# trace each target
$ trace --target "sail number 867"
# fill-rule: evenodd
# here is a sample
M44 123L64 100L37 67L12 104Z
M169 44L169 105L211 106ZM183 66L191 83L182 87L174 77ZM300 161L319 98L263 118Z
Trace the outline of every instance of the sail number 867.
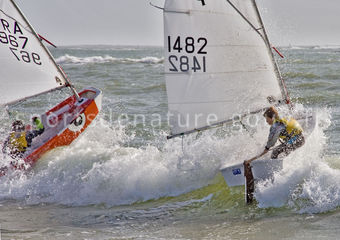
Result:
M27 37L23 36L15 37L14 35L8 34L5 32L0 32L0 43L5 44L3 45L8 45L10 50L18 61L22 61L26 63L30 63L33 62L38 65L42 65L41 59L39 54L33 52L31 53L27 51L24 50L29 40Z

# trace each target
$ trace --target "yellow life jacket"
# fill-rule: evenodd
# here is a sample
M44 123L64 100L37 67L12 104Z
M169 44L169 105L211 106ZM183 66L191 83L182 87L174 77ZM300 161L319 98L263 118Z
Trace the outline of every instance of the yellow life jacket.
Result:
M277 122L280 122L284 124L286 128L286 133L287 131L288 136L282 135L280 135L280 138L286 140L287 137L291 138L302 133L303 131L303 130L299 123L293 118L291 118L288 120L284 118L279 118L274 120Z
M14 150L17 150L21 152L25 152L26 149L28 145L27 142L26 137L26 133L24 132L13 132L10 134L9 141L9 147Z

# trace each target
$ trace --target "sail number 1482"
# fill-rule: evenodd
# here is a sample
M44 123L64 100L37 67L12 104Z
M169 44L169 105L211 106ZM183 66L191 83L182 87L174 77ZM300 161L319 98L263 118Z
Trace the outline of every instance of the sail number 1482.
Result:
M181 38L180 36L174 39L170 36L168 36L168 51L170 54L168 58L170 65L169 72L186 72L190 70L197 72L201 71L202 72L206 72L206 56L207 52L205 48L208 42L206 38L201 37L196 39L192 37ZM176 54L180 52L180 55Z

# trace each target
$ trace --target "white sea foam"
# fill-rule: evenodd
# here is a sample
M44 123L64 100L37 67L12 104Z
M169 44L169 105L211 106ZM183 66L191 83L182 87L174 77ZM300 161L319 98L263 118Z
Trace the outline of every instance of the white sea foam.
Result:
M178 169L178 159L183 156L181 141L177 140L166 143L162 151L152 145L139 148L123 146L131 140L129 136L125 135L124 129L114 129L98 125L89 128L85 135L69 147L53 151L44 156L38 163L31 174L23 175L19 177L5 176L4 182L0 187L0 199L10 199L23 200L29 204L38 204L44 202L71 205L103 204L112 205L127 204L167 196L175 196L206 185L218 173L219 163L210 152L209 146L212 142L206 139L193 145L187 149L184 163L191 169ZM161 137L165 139L165 135Z
M265 143L268 129L264 123L259 125L257 131L251 138L246 130L241 134L224 138L217 138L210 132L206 132L204 136L197 140L189 137L182 143L181 138L165 142L160 149L150 145L142 147L127 147L134 135L125 135L124 128L114 128L99 124L91 126L85 134L69 147L53 151L43 157L29 174L17 174L3 177L0 187L0 199L13 199L24 201L29 204L50 203L73 205L105 204L109 206L126 204L169 196L176 196L207 185L217 174L222 164L242 161L249 158L258 153ZM256 198L261 208L272 207L279 207L287 205L299 212L322 212L331 210L340 205L340 188L337 183L340 179L340 170L330 168L322 155L326 139L323 132L331 122L327 111L318 111L318 126L313 133L307 140L304 147L295 151L285 159L284 169L275 175L275 182L257 183ZM159 141L165 141L165 135L160 134Z
M59 64L82 64L103 63L137 63L152 64L156 64L163 63L164 59L165 58L160 58L148 56L143 58L135 58L137 59L131 58L117 58L110 56L96 56L84 57L80 57L72 56L67 54L65 55L60 57L55 60Z

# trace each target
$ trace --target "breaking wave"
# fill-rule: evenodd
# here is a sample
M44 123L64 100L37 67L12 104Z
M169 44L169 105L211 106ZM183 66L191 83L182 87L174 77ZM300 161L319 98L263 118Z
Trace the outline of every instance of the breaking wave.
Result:
M152 145L146 144L140 147L128 146L134 138L136 133L127 133L124 128L112 126L100 117L80 138L68 147L54 150L45 155L30 172L24 174L12 173L1 178L0 193L0 200L4 201L12 199L20 201L30 205L44 203L61 204L69 206L84 206L96 204L103 204L107 206L123 205L166 197L178 196L203 187L212 182L219 173L220 167L227 162L239 162L255 155L264 147L260 144L265 143L268 127L260 127L251 140L248 133L224 137L216 137L213 131L206 132L200 137L187 138L183 143L181 139L166 141L166 133L159 131ZM284 169L276 174L274 182L263 182L257 184L255 193L259 208L278 207L287 206L295 211L303 213L315 213L329 211L340 206L340 186L336 183L340 182L340 170L331 166L323 152L327 139L324 132L331 123L328 109L322 109L317 112L317 118L318 124L311 136L308 138L304 147L294 152L285 159ZM238 194L234 195L224 184L218 189L214 189L213 195L218 196L221 192L225 192L225 196L238 204L243 203L244 198ZM225 208L225 199L215 205ZM210 201L220 201L213 198L209 196Z
M0 200L9 199L21 200L28 204L53 203L75 206L83 205L102 204L109 206L126 204L153 199L157 199L161 197L176 196L204 186L217 175L219 167L219 159L211 155L209 147L202 150L204 146L213 144L213 140L205 139L188 148L184 157L180 140L168 142L160 149L154 146L131 147L127 146L134 134L127 136L124 129L116 129L100 124L90 126L82 137L68 147L54 150L45 155L29 173L16 176L15 173L4 176L0 188ZM178 158L184 158L189 169L178 169ZM159 138L165 140L165 134L160 134Z
M135 58L117 58L110 56L98 56L84 57L80 57L72 56L67 54L65 55L60 57L55 60L59 64L82 64L103 63L124 63L122 64L131 63L135 63L154 64L158 64L163 63L164 59L165 58L160 58L148 56L147 57L134 59Z

